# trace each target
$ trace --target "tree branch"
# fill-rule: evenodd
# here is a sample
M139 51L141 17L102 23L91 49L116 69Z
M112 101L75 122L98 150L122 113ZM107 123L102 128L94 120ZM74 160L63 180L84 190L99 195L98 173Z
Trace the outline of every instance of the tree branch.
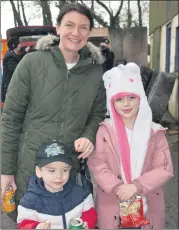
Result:
M110 17L113 17L113 15L110 11L108 7L102 2L100 0L96 0L96 2L104 8L108 13Z
M16 21L18 26L23 26L23 23L20 17L20 15L16 8L16 7L13 0L10 0L10 1L12 8L15 20Z
M28 24L25 13L23 1L21 0L20 0L21 4L22 13L25 25L26 26L28 26Z
M139 26L142 26L142 11L140 3L140 0L137 0L138 8L138 14L139 22Z
M120 6L114 17L114 20L116 20L116 19L119 15L121 11L123 6L124 0L121 0Z
M112 16L113 14L113 9L111 7L111 0L109 0L109 9L111 10Z
M101 26L106 27L108 26L108 23L104 21L104 19L99 15L97 15L93 10L92 13L93 17ZM80 1L83 5L88 6L83 2L85 1L81 0Z

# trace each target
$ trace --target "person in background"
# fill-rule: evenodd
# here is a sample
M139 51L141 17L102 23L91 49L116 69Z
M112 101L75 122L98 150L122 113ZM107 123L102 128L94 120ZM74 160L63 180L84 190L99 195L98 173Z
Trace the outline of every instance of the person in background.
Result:
M1 88L1 109L3 109L6 96L7 90L13 74L18 64L24 55L28 52L30 47L28 47L23 51L20 45L19 39L17 37L13 37L8 41L7 46L8 44L8 50L5 55L3 62L3 72Z
M30 179L27 192L21 199L18 208L18 214L17 219L18 229L68 229L70 221L75 218L80 218L83 222L83 229L94 229L97 222L97 214L94 208L94 204L92 194L88 192L82 187L80 185L76 185L73 181L69 179L70 172L72 165L72 149L67 149L62 143L51 140L42 145L37 152L36 161L36 176L32 176Z
M100 47L103 57L104 55L105 61L103 65L104 72L105 72L111 69L113 66L115 56L113 52L110 49L110 43L108 39L104 39L102 43L101 42Z
M48 35L41 38L37 43L37 50L26 55L21 61L17 67L13 75L6 98L6 102L3 110L1 126L2 127L1 140L1 198L3 201L6 187L11 185L15 191L15 199L17 206L20 199L27 190L28 183L30 176L34 175L35 167L36 152L43 143L54 139L63 143L69 147L74 148L80 155L73 155L73 165L70 174L71 179L76 181L77 171L80 168L79 159L87 159L93 150L95 145L96 133L100 122L104 119L106 110L106 105L104 84L102 78L103 73L102 62L103 58L98 47L88 43L88 39L90 32L94 25L92 14L88 8L81 4L77 3L69 3L64 6L57 18L56 30L59 37L52 35ZM16 213L12 213L11 217L16 219ZM60 36L60 41L55 47L54 44L58 41Z

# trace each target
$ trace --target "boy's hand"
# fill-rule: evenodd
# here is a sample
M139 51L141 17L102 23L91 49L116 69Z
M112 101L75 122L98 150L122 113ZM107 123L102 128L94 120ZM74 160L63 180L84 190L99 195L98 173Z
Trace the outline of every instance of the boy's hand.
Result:
M83 224L83 228L86 229L88 229L88 225L87 222L84 222Z
M42 223L41 223L36 226L36 229L51 229L51 225L50 221L46 221Z
M135 195L136 197L136 195L138 191L137 186L134 184L123 184L125 185L121 185L118 190L117 193L117 195L119 199L121 202L126 201L132 199Z

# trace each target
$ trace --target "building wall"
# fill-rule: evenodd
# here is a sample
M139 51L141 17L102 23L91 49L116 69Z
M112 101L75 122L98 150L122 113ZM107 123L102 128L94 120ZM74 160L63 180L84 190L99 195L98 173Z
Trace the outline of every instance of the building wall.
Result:
M171 22L171 41L170 48L171 46L170 61L170 72L174 72L175 70L175 61L176 43L176 27L178 27L179 22L178 24L179 15L176 15L173 19L169 21L161 27L161 37L160 54L160 71L165 71L166 61L166 28L167 24Z
M102 28L98 28L96 27L92 29L90 33L90 37L105 37L109 36L109 31L107 27Z
M161 29L160 27L156 29L154 33L150 36L150 68L158 70L160 69L160 45L161 41L160 43L161 37Z
M95 40L96 38L96 44L100 42L100 38L107 37L110 41L111 50L114 52L115 56L114 65L118 63L122 63L124 59L128 62L134 62L138 64L139 66L144 65L148 66L148 52L147 31L147 27L132 27L130 28L123 29L119 28L95 28L91 31L90 35L90 39L94 38ZM97 42L97 38L99 38L98 40Z
M145 27L130 27L132 28L127 28L123 30L123 58L127 60L129 62L131 62L135 60L136 64L148 66L148 49L147 32L147 28Z
M159 1L153 1L151 0L150 3L150 7L149 24L149 35L153 34L157 28L162 26L168 22L170 20L176 15L178 14L178 9L179 5L178 1L174 0L176 1L163 0Z

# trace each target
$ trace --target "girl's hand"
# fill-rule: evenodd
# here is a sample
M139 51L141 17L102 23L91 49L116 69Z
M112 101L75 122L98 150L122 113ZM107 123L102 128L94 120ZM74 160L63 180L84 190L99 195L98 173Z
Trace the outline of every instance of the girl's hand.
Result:
M87 222L84 222L83 224L83 228L86 229L88 229L88 225Z
M121 202L126 201L131 199L135 196L137 195L138 190L136 185L134 184L123 184L125 185L121 185L118 190L117 193L117 195L119 199Z
M41 223L36 226L36 229L51 229L51 225L50 221L46 221L42 223Z

